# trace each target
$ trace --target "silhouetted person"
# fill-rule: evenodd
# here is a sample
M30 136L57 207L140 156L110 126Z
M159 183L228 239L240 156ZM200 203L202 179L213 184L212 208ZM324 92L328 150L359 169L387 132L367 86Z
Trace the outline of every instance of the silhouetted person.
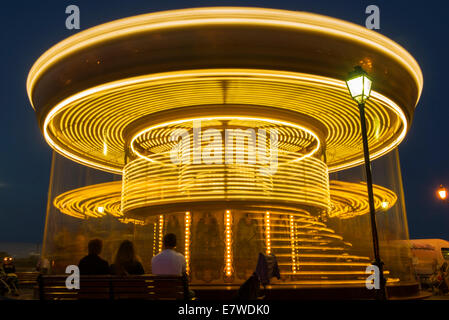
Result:
M175 251L174 249L176 246L176 235L172 233L169 233L164 236L163 241L163 250L157 255L152 258L152 274L157 275L176 275L183 276L186 272L186 261L184 257L181 253Z
M88 246L88 255L81 259L78 265L81 275L103 275L110 274L110 270L108 262L104 260L99 256L102 250L103 245L102 240L98 239L94 239L89 241Z
M184 288L184 292L186 299L191 299L196 295L193 291L189 289L188 283L188 279L186 271L186 261L184 256L180 253L174 250L176 246L176 235L172 233L169 233L164 236L163 241L163 250L157 255L152 258L152 274L157 275L171 275L182 276Z
M133 243L128 240L124 240L121 244L119 248L114 262L111 266L111 273L117 275L123 276L124 275L140 275L145 273L142 264L138 260L137 256L136 256Z

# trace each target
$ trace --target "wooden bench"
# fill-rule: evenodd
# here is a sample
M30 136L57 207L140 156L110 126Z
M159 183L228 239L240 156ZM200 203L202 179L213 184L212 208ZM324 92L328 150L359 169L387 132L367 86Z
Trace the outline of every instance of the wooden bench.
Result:
M185 299L188 295L187 283L184 278L176 276L160 276L150 275L128 276L123 277L110 275L96 276L80 276L80 289L67 289L65 282L68 275L41 275L38 279L40 300L62 300L99 299L104 300L127 299L152 300L180 300Z
M35 286L37 283L37 279L39 275L39 273L37 272L16 272L15 274L17 275L19 283L19 287L28 286Z

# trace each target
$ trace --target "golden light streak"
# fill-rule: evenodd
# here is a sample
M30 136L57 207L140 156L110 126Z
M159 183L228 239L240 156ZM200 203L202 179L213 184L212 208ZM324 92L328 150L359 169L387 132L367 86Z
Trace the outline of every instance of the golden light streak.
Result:
M332 278L331 284L342 277L355 277L363 273L364 268L370 264L370 259L366 257L347 254L347 250L351 248L351 244L343 241L343 238L305 210L285 207L278 208L272 207L269 211L263 210L263 205L245 209L245 214L251 215L251 219L255 220L259 231L260 240L265 243L267 255L275 250L279 266L283 275L292 276L292 281L305 281L303 277L324 277L319 281L325 281ZM225 248L224 257L224 269L225 281L229 281L234 272L233 265L233 234L232 229L233 217L230 210L226 210L224 217ZM153 256L162 250L163 227L165 219L163 215L159 215L153 224ZM192 220L190 210L184 213L185 229L185 253L187 269L190 273L191 253L190 243ZM71 194L73 198L73 191L62 197L58 204L73 207L71 203L61 201ZM354 184L353 188L363 188L363 184ZM297 250L301 251L301 260L298 259ZM339 187L349 188L351 184L346 184ZM333 268L344 268L344 271L337 271ZM120 189L120 183L115 183L116 188ZM99 196L104 202L105 196ZM381 208L380 202L375 203ZM104 214L111 214L105 210ZM143 224L143 221L139 220L139 224ZM127 218L118 218L123 221ZM91 192L96 192L93 187ZM375 192L380 191L376 187Z
M300 161L278 166L275 174L270 175L260 171L260 166L256 164L232 165L212 165L194 164L178 166L174 165L163 165L139 159L130 162L125 166L123 178L122 209L124 213L141 208L169 203L173 203L227 200L242 200L288 202L319 207L327 210L329 206L329 197L327 168L321 160L310 157Z
M123 223L127 224L130 223L137 225L145 225L145 222L143 220L128 218L124 217L126 218L119 218L118 220Z
M164 221L164 217L165 216L161 215L159 217L159 240L159 249L158 247L159 252L161 252L163 248L163 238L164 234L163 233Z
M365 183L354 183L332 180L330 182L331 209L329 213L329 217L334 218L346 219L361 215L367 214L369 211L369 205ZM397 196L393 191L378 185L373 185L375 207L376 211L381 209L385 211L391 208L396 204Z
M232 274L233 272L233 265L232 258L233 260L232 245L232 216L230 211L226 210L224 222L225 226L225 253L224 257L225 267L225 274L228 279Z
M82 219L89 217L95 218L107 215L123 218L121 206L122 188L122 181L94 185L72 190L59 195L54 200L55 207L65 214ZM208 175L204 177L205 181L196 186L190 182L178 185L179 181L172 181L163 175L159 179L152 175L152 179L143 178L135 187L135 199L131 201L125 207L133 202L135 206L158 205L162 199L157 198L163 195L171 200L190 202L198 200L213 200L220 195L216 192L225 189L223 184L214 187L214 176ZM330 206L329 217L345 219L369 213L369 206L366 194L366 184L330 180ZM376 210L387 211L396 204L397 196L393 191L378 185L373 186ZM259 199L269 197L262 189L255 189L254 184L250 181L241 185L236 184L234 192L228 195L229 198L247 197L254 199L259 198L251 192L260 191ZM305 201L305 197L300 194L308 188L298 186L290 192L296 192L298 201ZM153 182L155 186L154 200L148 199L144 200L143 195L149 196L148 191L141 190L142 186L151 190ZM313 168L307 167L304 172L308 172L309 176L314 179L325 179L325 177L313 173ZM178 196L169 194L170 187L180 188ZM126 219L122 222L133 222L137 224L144 224L141 220ZM213 195L207 195L207 191L214 191ZM288 179L285 185L292 184ZM287 196L278 198L288 200ZM234 186L233 182L229 181L230 186ZM232 181L240 181L234 177ZM309 198L311 190L307 191ZM143 172L148 168L142 167ZM288 177L281 177L280 181ZM317 205L315 201L312 201L313 205ZM272 223L272 226L281 226ZM192 192L197 188L198 192ZM160 167L157 172L161 173ZM287 192L284 185L282 188ZM124 191L124 194L131 191ZM220 173L216 174L220 178Z
M191 219L191 215L189 211L188 210L185 214L185 240L184 247L185 245L185 250L184 254L186 262L186 273L190 275L190 239Z
M249 117L239 116L241 117L227 116L215 116L213 117L202 117L185 119L181 119L174 121L158 124L142 130L136 133L131 139L130 145L132 152L141 158L149 161L154 162L152 158L142 155L139 151L135 149L134 145L136 140L147 133L151 131L159 128L168 127L176 125L198 121L213 121L228 120L251 121L272 124L299 129L301 131L305 132L310 135L314 138L316 142L316 146L309 152L299 157L294 158L289 161L300 161L313 155L320 149L321 145L319 138L317 134L311 130L303 126L297 125L293 123L271 119Z
M292 270L293 274L296 274L297 263L296 250L295 228L294 223L294 216L292 215L290 215L290 230L291 250L291 258Z
M66 39L57 44L44 53L35 63L31 69L27 79L27 90L30 100L35 85L41 75L63 58L81 49L114 39L121 38L144 31L216 24L221 25L256 25L288 28L292 30L312 30L316 32L328 34L353 42L358 42L368 46L375 50L379 50L390 56L403 65L414 78L419 90L418 97L421 93L423 82L422 73L415 59L403 48L396 43L381 34L354 24L337 19L310 13L260 8L226 7L198 8L167 11L136 16L107 23L88 29Z
M81 219L114 216L123 223L145 224L131 212L139 209L170 204L184 206L189 203L215 201L241 201L257 223L260 242L265 241L267 253L278 252L280 267L297 276L318 276L324 279L330 275L360 275L360 271L352 269L367 266L366 257L348 256L345 251L351 245L315 217L316 209L332 218L345 219L365 214L369 211L364 183L330 182L327 174L362 164L359 115L348 94L344 81L316 75L276 70L268 66L264 69L234 68L189 70L155 73L108 82L77 92L61 101L52 100L51 105L40 105L47 98L38 85L48 82L59 62L69 63L76 52L88 48L95 49L106 43L119 43L147 31L185 31L189 28L244 26L256 30L268 28L299 35L312 34L335 39L336 43L347 43L388 60L400 72L419 100L423 83L421 71L415 60L400 46L374 31L346 22L313 14L256 8L230 8L186 9L142 15L112 22L83 31L57 44L41 56L31 68L27 81L27 93L32 104L36 103L45 139L53 149L72 160L91 167L124 175L123 183L99 184L65 192L54 199L54 204L61 212ZM269 175L260 170L260 163L229 165L174 165L167 161L169 146L167 135L189 122L198 120L218 123L239 122L248 128L275 126L281 131L279 160L275 173ZM408 129L408 121L413 115L412 106L400 106L390 98L373 91L366 112L371 159L375 159L389 152L403 140ZM225 214L225 277L231 277L233 271L232 222L233 216L228 209ZM374 186L375 208L386 213L398 199L394 192L380 186ZM164 215L158 215L154 224L153 255L162 250ZM185 211L185 254L188 272L190 267L191 214ZM194 116L188 112L201 105L208 105L223 109L223 114L214 116L205 112ZM233 113L229 109L236 105L259 108L256 115ZM296 114L285 121L274 119L280 108ZM306 268L345 267L350 271L311 271ZM54 92L55 98L74 89L69 80L63 92ZM174 109L180 114L177 118L163 116ZM158 122L142 124L144 120L159 116ZM301 261L298 260L297 250L301 250ZM347 284L358 281L340 281ZM246 152L244 147L237 152ZM311 280L300 283L315 283Z
M123 217L120 208L121 204L120 200L121 194L121 182L109 182L80 188L66 192L57 196L53 201L54 206L63 213L77 218L84 219L88 217L94 218L103 217L107 215L111 215L119 218Z
M158 224L159 223L155 222L153 224L153 249L152 256L154 257L157 253L156 249L157 247L157 234Z
M209 70L193 70L149 75L117 81L86 90L66 99L55 106L46 116L43 127L44 137L55 150L73 160L92 167L120 174L123 165L124 141L123 132L128 125L139 118L155 112L177 107L186 107L197 104L221 104L223 95L220 81L225 80L229 83L229 94L233 98L227 103L261 105L291 110L312 116L324 125L329 133L325 142L326 146L329 170L335 171L361 164L364 160L359 149L360 141L360 129L358 115L348 94L344 81L312 75L280 71L243 69L211 69ZM371 159L377 158L388 152L401 142L407 131L407 121L403 110L391 100L373 91L367 105L367 114L369 141L372 150ZM108 155L94 151L102 149L104 143L103 134L97 128L108 127ZM284 98L301 93L300 87L309 92L307 96L302 95L300 100L295 101ZM183 99L169 102L175 90ZM377 118L386 119L380 128ZM82 127L89 122L90 128ZM111 118L115 120L105 124ZM166 101L165 105L158 102ZM78 125L73 127L73 121Z
M269 255L271 254L271 233L270 216L270 212L267 211L265 214L265 232L266 250L266 254Z

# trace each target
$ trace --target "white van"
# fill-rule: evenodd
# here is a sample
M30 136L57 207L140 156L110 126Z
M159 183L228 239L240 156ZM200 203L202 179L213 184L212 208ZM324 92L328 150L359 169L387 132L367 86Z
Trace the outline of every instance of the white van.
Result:
M416 275L420 278L422 283L426 283L432 274L445 262L449 263L449 241L444 240L440 239L411 239L410 241L412 257Z

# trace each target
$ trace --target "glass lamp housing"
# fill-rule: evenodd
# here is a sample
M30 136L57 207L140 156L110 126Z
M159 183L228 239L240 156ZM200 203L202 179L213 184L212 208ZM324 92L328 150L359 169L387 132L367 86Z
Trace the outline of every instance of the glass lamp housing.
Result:
M365 103L366 100L368 100L371 92L372 80L368 77L366 72L360 67L356 67L354 71L350 74L348 79L346 82L349 91L352 98L359 104Z

